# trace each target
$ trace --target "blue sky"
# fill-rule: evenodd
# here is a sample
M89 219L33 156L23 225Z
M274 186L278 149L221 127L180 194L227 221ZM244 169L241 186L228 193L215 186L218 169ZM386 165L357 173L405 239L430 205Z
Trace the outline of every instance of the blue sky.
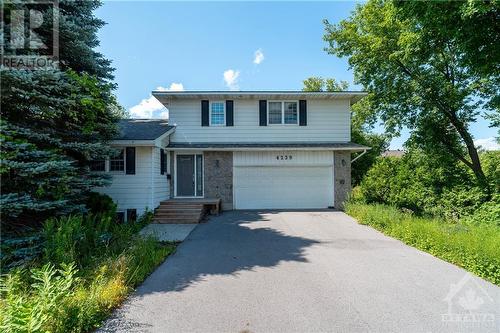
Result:
M101 44L99 51L113 61L118 88L116 93L121 104L135 117L165 117L165 111L149 93L154 89L215 90L298 90L302 88L302 80L311 76L332 77L350 82L353 89L361 88L354 85L352 72L348 68L347 60L338 58L325 52L326 43L322 39L324 31L323 18L335 23L347 17L357 2L200 2L132 1L107 1L95 14L108 24L98 33ZM487 139L496 135L495 129L488 128L486 120L473 125L472 132L477 139ZM401 148L406 135L391 142L391 148Z

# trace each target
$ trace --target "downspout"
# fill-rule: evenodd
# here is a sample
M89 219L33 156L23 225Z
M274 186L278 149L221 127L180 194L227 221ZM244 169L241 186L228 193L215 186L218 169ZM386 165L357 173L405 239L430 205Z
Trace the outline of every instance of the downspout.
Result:
M155 153L156 146L153 146L151 149L151 201L150 199L151 208L150 208L153 212L156 207L154 206L155 196L155 161L154 159L156 154Z
M352 160L351 159L351 164L353 163L361 157L367 152L367 149L364 149L363 152Z

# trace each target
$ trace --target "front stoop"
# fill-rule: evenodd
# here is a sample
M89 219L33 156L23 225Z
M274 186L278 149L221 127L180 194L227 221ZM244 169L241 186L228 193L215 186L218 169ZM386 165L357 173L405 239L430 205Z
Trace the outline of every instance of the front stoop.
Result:
M220 208L220 200L186 199L173 199L161 202L159 207L155 211L153 219L153 223L168 224L195 224L200 223L206 214L212 212L218 213Z

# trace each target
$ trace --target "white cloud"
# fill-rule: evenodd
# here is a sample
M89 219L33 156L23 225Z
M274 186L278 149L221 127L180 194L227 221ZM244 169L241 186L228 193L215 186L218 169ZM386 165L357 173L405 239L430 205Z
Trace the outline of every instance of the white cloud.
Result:
M167 89L163 88L164 90L169 91L184 91L184 88L182 83L171 83L170 87ZM162 88L161 86L160 88Z
M130 108L129 111L131 118L140 118L144 119L157 118L166 119L168 116L168 112L164 105L158 101L155 97L150 94L150 95L147 99L143 99L140 103ZM164 87L158 87L154 90L163 91L184 91L183 83L172 83L168 88Z
M254 58L253 63L258 65L259 64L265 59L264 55L261 49L257 49L254 54Z
M224 71L223 75L226 86L231 90L238 90L239 88L238 81L240 73L239 71L236 71L232 69L227 69L229 70Z
M474 143L477 146L481 146L482 149L487 150L500 150L500 145L493 136L488 138L480 139L475 140Z

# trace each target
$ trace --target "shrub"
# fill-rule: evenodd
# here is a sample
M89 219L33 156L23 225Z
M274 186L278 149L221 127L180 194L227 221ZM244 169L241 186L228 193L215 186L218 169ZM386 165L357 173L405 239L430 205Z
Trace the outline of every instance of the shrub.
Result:
M438 201L438 206L435 211L438 212L447 219L455 221L472 214L485 202L487 201L487 195L484 191L477 187L463 186L456 186L452 188L445 188Z
M500 151L485 151L487 152L482 152L480 156L483 170L487 178L494 193L499 193L500 189Z
M415 216L414 214L402 212L395 207L378 204L367 204L348 202L346 206L346 211L361 223L370 225L388 235L399 239L408 244L461 267L500 286L500 228L492 226L480 225L466 225L458 223L446 223L443 219Z
M479 187L475 183L474 176L460 164L449 161L443 164L439 157L428 155L413 149L401 158L388 157L379 159L368 172L360 185L361 198L368 203L381 203L411 210L420 215L432 215L441 216L447 219L455 221L470 215L479 209L490 197L484 189ZM490 183L491 190L494 194L500 192L500 152L481 153L481 158L487 178Z
M89 214L94 215L107 215L114 216L116 213L116 205L113 201L111 197L105 194L101 194L96 192L91 192L88 197L86 204L86 208L88 209Z
M374 202L390 204L409 209L418 213L422 213L435 207L438 199L437 188L442 176L438 169L431 173L422 162L420 157L406 156L402 158L390 157L380 158L368 172L361 184L361 192L368 202Z
M486 225L500 227L500 194L496 194L491 201L486 202L469 215L462 218L462 221L467 224L478 225Z

